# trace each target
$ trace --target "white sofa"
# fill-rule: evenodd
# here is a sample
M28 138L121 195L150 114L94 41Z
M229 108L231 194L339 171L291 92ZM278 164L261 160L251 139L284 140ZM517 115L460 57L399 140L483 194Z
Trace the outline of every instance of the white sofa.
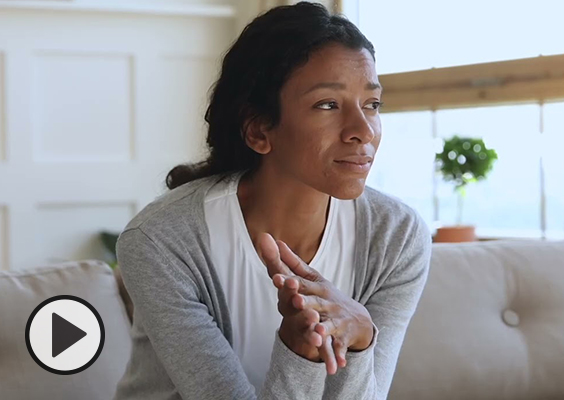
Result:
M434 244L430 275L419 305L406 335L389 396L389 400L441 400L466 399L479 400L564 399L564 242L516 241L493 241L456 244ZM80 400L111 399L118 381L125 370L131 348L129 333L128 298L108 266L94 259L16 272L0 272L0 400L33 400L37 399ZM51 374L38 366L28 354L24 336L26 322L33 309L45 299L60 294L76 295L90 302L101 314L106 329L106 342L101 355L90 368L76 375L63 376Z
M520 241L493 241L455 244L434 244L430 274L418 307L406 334L389 396L390 400L439 400L443 399L470 400L539 400L564 399L564 242Z
M125 306L119 294L117 282L111 269L106 263L94 260L86 260L19 271L0 272L0 400L110 400L113 396L119 380L124 373L131 349L130 325ZM25 341L25 328L29 316L40 303L51 297L63 294L77 296L92 304L99 313L105 328L105 342L102 352L92 366L82 372L71 375L57 375L47 371L34 362L27 349Z

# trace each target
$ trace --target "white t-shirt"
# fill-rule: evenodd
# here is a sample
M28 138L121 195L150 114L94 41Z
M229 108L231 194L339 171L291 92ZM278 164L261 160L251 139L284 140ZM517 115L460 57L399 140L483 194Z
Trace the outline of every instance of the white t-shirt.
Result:
M243 173L239 172L236 180L224 180L214 185L207 194L205 202L205 216L209 231L212 259L227 299L233 331L233 347L250 381L258 392L262 386L269 364L274 341L275 330L279 328L282 318L277 309L277 290L272 281L253 244L247 229L237 196L238 183ZM353 200L341 200L331 196L327 224L318 250L309 265L318 271L344 293L352 297L354 280L353 260L355 237L355 208Z

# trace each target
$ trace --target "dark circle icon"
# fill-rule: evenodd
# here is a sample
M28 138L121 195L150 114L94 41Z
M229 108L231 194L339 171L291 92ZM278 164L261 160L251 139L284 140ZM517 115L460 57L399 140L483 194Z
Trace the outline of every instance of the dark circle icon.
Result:
M45 300L34 309L27 321L25 335L26 346L31 356L38 365L49 372L60 375L69 375L78 373L90 367L101 354L105 339L105 332L103 322L98 312L90 303L79 297L68 295L58 295Z

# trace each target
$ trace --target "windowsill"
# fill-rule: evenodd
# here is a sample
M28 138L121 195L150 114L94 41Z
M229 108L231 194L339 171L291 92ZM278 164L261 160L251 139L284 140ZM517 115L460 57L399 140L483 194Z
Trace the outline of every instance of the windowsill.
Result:
M531 240L535 240L542 241L547 240L540 237L479 237L478 236L477 241L484 241L505 240L527 240L525 241Z
M555 230L547 230L544 234L539 230L512 230L482 229L476 228L476 236L481 240L498 240L502 239L507 240L564 240L564 230L559 231Z
M545 241L543 240L553 241L564 240L564 230L547 230L543 236L541 230L527 229L500 229L482 228L476 227L476 233L477 241L508 240L534 240ZM433 232L433 237L435 236L435 232Z
M564 240L564 237L548 237L544 238L540 237L526 237L504 236L494 237L480 236L482 237L477 237L476 241L479 242L494 241L503 240L526 241L560 241ZM433 243L437 243L435 241L433 235Z

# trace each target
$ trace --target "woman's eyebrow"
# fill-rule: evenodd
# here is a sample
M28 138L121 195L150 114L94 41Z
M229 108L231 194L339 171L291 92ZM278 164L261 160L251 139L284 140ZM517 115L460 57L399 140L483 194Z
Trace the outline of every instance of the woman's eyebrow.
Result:
M311 92L318 89L325 88L333 89L338 90L342 90L346 89L346 85L344 83L334 82L321 82L314 85L304 92L302 96ZM373 90L382 89L381 83L377 82L370 82L365 85L365 90Z
M380 89L381 90L383 89L380 83L378 82L369 82L371 83L367 83L365 87L366 90L376 90Z
M346 85L344 83L334 82L321 82L316 84L311 87L306 91L303 93L304 95L318 89L325 88L333 89L338 90L342 90L346 89Z

